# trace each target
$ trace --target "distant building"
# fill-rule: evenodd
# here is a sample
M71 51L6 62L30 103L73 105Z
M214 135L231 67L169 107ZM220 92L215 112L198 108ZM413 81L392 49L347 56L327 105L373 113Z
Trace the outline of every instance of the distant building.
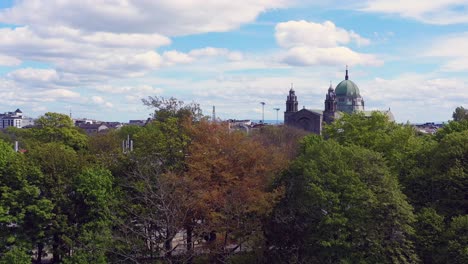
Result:
M428 123L420 124L418 124L413 125L417 131L423 134L434 134L444 125L442 124L436 124L432 122Z
M0 114L0 128L15 127L20 128L23 126L22 122L23 118L23 114L21 110L19 109L15 110L17 111L11 112L5 112L4 114Z
M148 123L146 122L149 122L149 120L129 120L129 125L144 126Z
M327 123L328 124L341 117L344 112L350 114L358 112L363 112L366 116L370 116L375 111L365 111L364 100L360 94L359 88L353 81L349 80L348 69L346 69L345 80L341 81L335 88L330 84L325 100L325 110L313 110L304 108L298 111L298 99L292 86L286 101L286 110L284 113L284 119L285 125L297 127L316 134L321 134L323 123ZM380 111L388 116L390 121L394 121L393 115L390 110Z
M244 120L228 119L227 121L229 130L239 130L244 131L248 133L252 127L253 123L252 124L251 120Z
M110 129L119 129L124 126L123 125L123 124L119 122L104 122L103 124L107 126Z
M77 127L79 127L84 130L87 134L95 134L103 132L108 130L109 128L108 126L102 123L95 123L91 124L81 124Z

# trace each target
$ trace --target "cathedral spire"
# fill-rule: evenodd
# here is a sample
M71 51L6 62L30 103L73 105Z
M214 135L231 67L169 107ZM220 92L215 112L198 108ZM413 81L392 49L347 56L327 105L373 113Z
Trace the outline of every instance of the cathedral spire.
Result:
M348 72L348 65L346 65L346 71L345 80L348 80L349 79Z

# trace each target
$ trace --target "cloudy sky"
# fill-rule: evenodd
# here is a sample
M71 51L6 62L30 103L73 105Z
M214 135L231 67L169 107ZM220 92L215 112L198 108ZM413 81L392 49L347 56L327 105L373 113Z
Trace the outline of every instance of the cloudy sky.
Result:
M286 96L292 82L299 98L299 105L314 109L323 109L323 101L331 80L333 86L343 80L345 65L349 65L351 79L358 85L366 103L366 110L391 108L398 122L446 121L457 106L468 106L468 0L351 0L345 1L327 0L70 0L0 0L0 112L13 111L20 107L25 115L36 117L48 111L67 113L71 110L74 117L84 117L112 121L147 118L150 110L142 105L141 98L152 96L175 97L184 101L200 103L206 114L211 114L211 108L215 104L218 117L261 119L261 101L265 102L265 119L276 119L276 107L281 108L280 119L285 107Z

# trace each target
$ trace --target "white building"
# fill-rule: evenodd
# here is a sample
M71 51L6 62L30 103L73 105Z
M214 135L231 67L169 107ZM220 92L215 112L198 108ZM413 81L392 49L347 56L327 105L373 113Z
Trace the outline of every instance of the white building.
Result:
M0 128L5 128L13 126L14 127L21 128L22 126L23 113L22 112L20 109L18 109L14 112L5 112L4 114L0 114Z

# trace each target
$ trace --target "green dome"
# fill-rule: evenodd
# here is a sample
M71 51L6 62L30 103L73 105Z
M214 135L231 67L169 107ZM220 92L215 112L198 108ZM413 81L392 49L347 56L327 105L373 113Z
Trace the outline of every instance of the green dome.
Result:
M344 80L337 85L335 90L336 96L346 96L355 97L360 97L360 94L358 86L353 82L349 80Z

